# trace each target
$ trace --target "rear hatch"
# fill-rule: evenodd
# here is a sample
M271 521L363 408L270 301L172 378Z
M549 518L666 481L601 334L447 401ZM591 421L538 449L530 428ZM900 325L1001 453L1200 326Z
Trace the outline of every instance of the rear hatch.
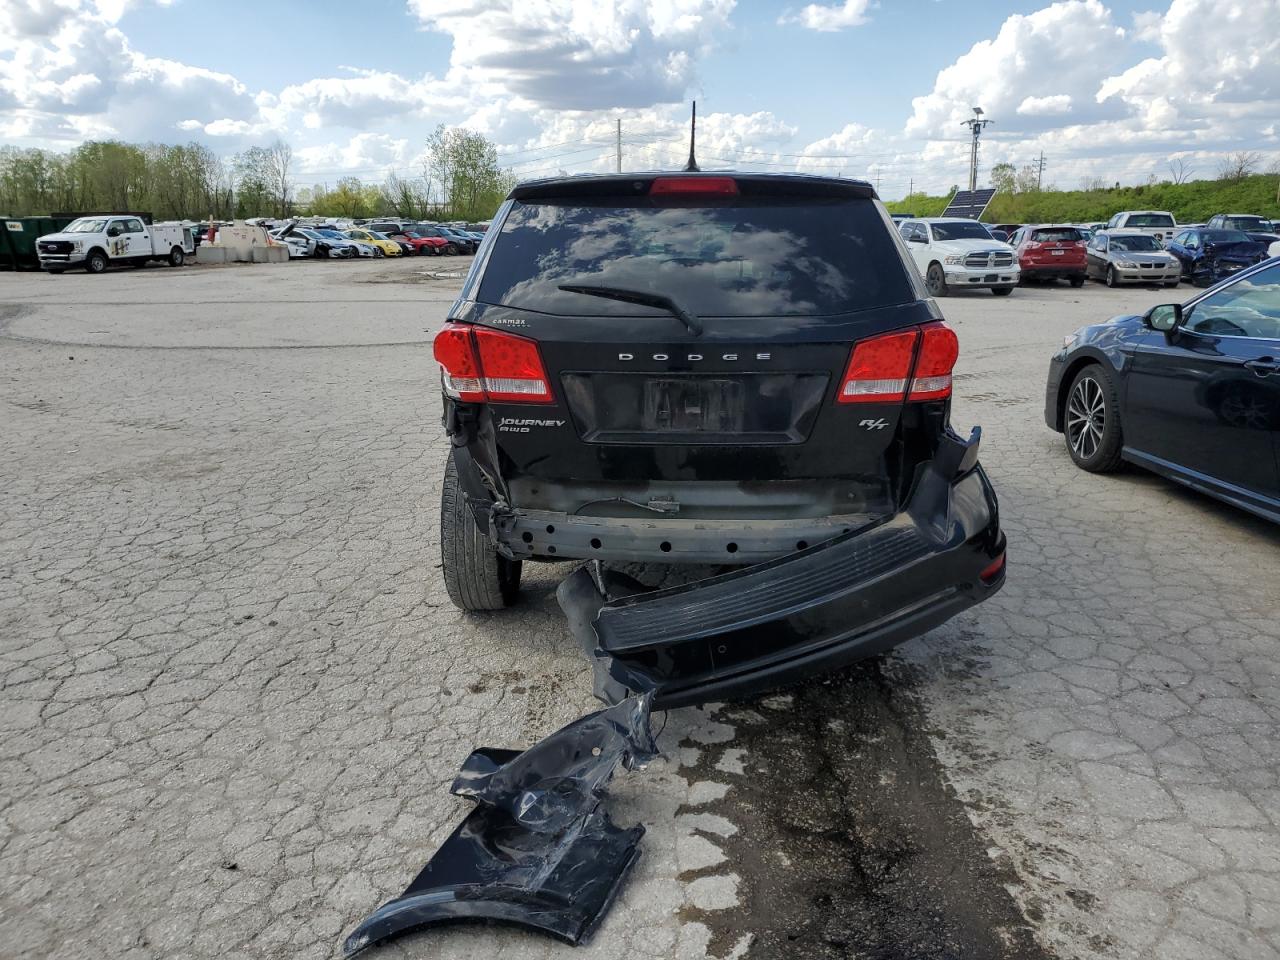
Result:
M540 363L548 387L536 404L521 396L488 398L503 468L516 500L561 510L573 504L549 503L540 487L593 483L631 485L651 491L660 483L744 488L768 486L775 498L796 483L822 512L839 512L843 504L885 503L909 456L928 456L942 420L917 414L903 419L911 375L920 378L915 400L945 414L955 342L930 301L922 299L884 212L864 185L813 178L703 176L568 181L519 191L493 229L454 318L494 332L481 337L481 365L488 342L495 363L520 366L500 344L522 338L537 344L528 366Z
M1086 262L1086 253L1083 235L1077 229L1069 227L1034 228L1022 250L1022 264L1047 267L1084 266Z

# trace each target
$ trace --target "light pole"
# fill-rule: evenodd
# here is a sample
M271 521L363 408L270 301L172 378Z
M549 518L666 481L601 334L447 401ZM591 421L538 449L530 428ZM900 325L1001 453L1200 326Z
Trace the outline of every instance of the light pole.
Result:
M981 107L972 107L974 117L962 122L971 128L972 137L970 167L969 190L974 192L977 188L977 173L979 146L981 130L992 121L983 118L984 112Z

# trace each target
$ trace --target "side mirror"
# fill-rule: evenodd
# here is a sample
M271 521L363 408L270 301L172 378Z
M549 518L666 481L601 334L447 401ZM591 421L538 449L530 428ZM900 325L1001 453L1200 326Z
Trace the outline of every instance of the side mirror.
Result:
M908 242L921 243L926 243L927 239L918 235L911 235L907 237Z
M1144 323L1150 328L1157 331L1168 333L1181 326L1183 319L1183 309L1181 304L1162 304L1151 308L1143 316Z
M123 231L121 227L114 224L107 229L107 237L115 237L120 236Z

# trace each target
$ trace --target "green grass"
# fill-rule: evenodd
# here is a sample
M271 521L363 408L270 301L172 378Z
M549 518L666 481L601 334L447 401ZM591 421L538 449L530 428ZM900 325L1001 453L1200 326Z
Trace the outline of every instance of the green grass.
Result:
M1280 205L1277 201L1278 176L1270 174L1251 176L1238 181L1202 180L1179 184L1163 183L1089 191L1050 191L996 195L982 219L992 223L1085 222L1106 221L1117 212L1125 210L1161 210L1171 212L1179 224L1202 222L1217 213L1249 213L1272 219L1280 219ZM891 213L910 213L924 217L939 216L946 206L950 196L935 197L915 193L901 200L885 203Z

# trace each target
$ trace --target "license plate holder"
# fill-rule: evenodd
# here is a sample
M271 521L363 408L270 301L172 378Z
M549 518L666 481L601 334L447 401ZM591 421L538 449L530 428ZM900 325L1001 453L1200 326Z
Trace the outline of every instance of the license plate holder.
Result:
M656 378L645 380L642 429L660 433L738 433L744 429L745 397L742 381L734 378Z
M1060 249L1050 250L1051 256L1065 256L1065 251Z

